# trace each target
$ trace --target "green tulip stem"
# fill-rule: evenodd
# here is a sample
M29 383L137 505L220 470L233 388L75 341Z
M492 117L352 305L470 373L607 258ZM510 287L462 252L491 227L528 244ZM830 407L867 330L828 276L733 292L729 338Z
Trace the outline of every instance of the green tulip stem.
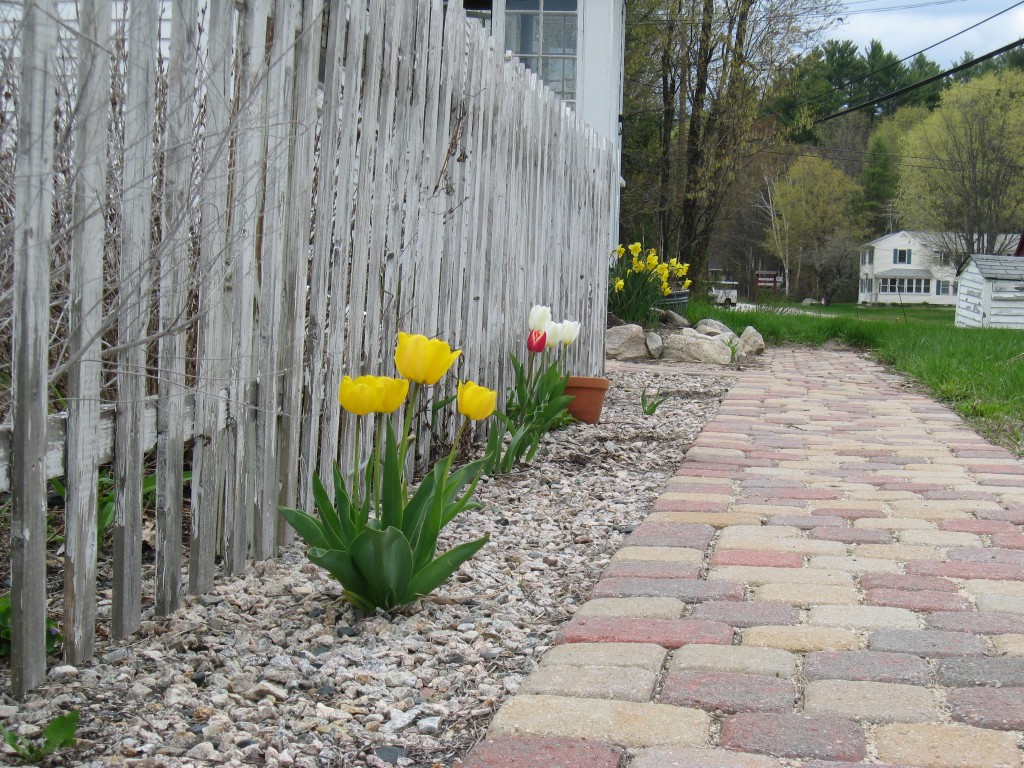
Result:
M447 458L446 475L452 464L463 436L469 424L470 419L464 417L460 426L460 428L454 441L451 449Z
M352 488L352 503L355 508L359 508L360 448L360 442L359 438L361 429L361 425L357 416L355 425L354 446L354 466L351 486Z
M410 437L412 422L417 408L420 385L418 382L412 382L411 387L411 394L405 416L403 428L403 436L399 452L399 467L401 467L403 479L402 486L403 498L407 498L407 482L405 466L408 448L410 444Z
M373 492L375 516L379 519L381 514L380 501L381 486L382 482L381 477L381 434L383 430L383 414L377 414L375 418L375 445L372 459L374 463L373 472ZM369 499L371 493L369 488L367 488L367 496Z

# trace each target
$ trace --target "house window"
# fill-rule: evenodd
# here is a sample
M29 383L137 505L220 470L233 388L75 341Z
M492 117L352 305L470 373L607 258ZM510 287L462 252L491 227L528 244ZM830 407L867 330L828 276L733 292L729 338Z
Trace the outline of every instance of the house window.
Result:
M860 292L864 294L869 294L872 290L872 278L862 278L860 282Z
M480 21L488 33L492 33L492 12L493 0L464 0L464 7L467 18L475 19Z
M873 249L868 251L863 251L861 254L861 262L860 262L862 266L873 265Z
M911 264L911 249L893 249L893 264Z
M938 252L936 255L937 262L940 267L948 267L952 265L952 257L950 253L946 252Z
M904 294L931 294L931 279L909 278L884 278L879 280L879 293Z
M936 283L936 295L950 295L951 285L949 281L939 280Z
M952 293L954 296L958 294L958 281L953 281L952 286Z
M505 46L519 57L523 64L538 74L545 84L573 107L576 99L577 68L577 0L506 0Z

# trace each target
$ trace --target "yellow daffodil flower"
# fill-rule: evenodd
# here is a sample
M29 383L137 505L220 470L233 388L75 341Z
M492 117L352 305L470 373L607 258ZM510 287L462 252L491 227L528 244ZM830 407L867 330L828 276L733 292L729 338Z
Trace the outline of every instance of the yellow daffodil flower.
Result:
M626 250L620 243L615 250L617 257L621 259L625 255Z
M667 264L662 263L658 264L655 270L663 279L667 279L669 275L669 268Z
M671 289L669 285L667 283L662 285L662 291L663 295L667 296L671 293Z
M642 245L638 242L636 242L629 245L628 249L634 258L639 255L642 249Z
M646 257L646 264L649 269L653 270L658 264L658 260L656 254L649 252Z
M480 386L471 381L459 382L457 394L457 405L459 413L471 420L477 421L488 418L494 411L496 406L497 392L493 390Z
M644 272L646 268L646 264L634 257L632 261L632 271L638 273Z
M374 413L391 413L398 409L406 399L409 387L409 380L386 377L370 376L362 376L355 379L345 376L339 387L339 402L345 410L358 416Z
M625 281L621 278L617 278L614 285L614 291L617 293L622 291L625 286Z
M652 247L652 248L648 249L646 253L647 257L653 256L657 257L657 253L656 249Z
M447 372L461 353L458 349L453 352L448 343L438 339L429 339L422 335L413 335L400 332L398 336L398 342L395 354L395 363L400 374L411 381L424 385L433 385Z
M682 275L686 275L688 272L690 265L686 263L682 265Z
M689 279L688 279L683 283L682 287L684 290L689 288L692 283L693 282Z

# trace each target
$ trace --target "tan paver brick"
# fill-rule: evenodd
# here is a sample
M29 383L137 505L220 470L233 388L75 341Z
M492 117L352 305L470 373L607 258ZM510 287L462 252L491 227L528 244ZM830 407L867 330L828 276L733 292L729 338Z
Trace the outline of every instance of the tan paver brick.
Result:
M913 611L894 607L859 605L838 606L830 605L811 607L808 616L808 621L811 625L835 627L851 627L861 629L880 629L884 628L905 629L920 629L919 617Z
M637 748L670 745L703 746L707 744L710 730L710 717L700 710L653 703L640 703L540 695L517 695L506 701L494 718L488 731L489 737L508 736L549 736L610 741L622 746Z
M718 671L765 675L783 678L791 678L796 674L797 655L781 649L761 647L693 644L682 647L674 651L668 663L668 671L699 670Z
M1014 735L1006 733L966 726L931 724L898 724L879 727L875 735L875 744L880 758L886 762L931 768L1021 768L1021 759Z
M663 522L693 524L705 524L720 528L735 525L759 524L761 518L757 515L726 512L683 512L655 511L645 519L651 522Z
M637 667L612 666L592 667L546 665L533 672L524 682L518 693L606 699L640 702L651 701L657 680L657 673Z
M874 572L897 573L899 569L896 561L883 559L862 557L824 556L817 556L810 559L808 567L859 574Z
M1004 634L990 637L993 647L998 654L1010 656L1024 656L1024 634Z
M838 716L854 720L865 720L871 722L930 722L939 719L939 713L933 693L927 687L878 682L832 680L821 680L807 683L804 692L804 711L809 713Z
M754 538L758 537L762 539L787 538L799 537L803 534L800 529L792 526L733 525L722 530L719 541L726 541L733 538ZM785 508L791 512L793 508Z
M998 511L1002 509L998 503L990 501L970 500L924 500L917 499L904 501L898 500L891 502L890 506L896 516L900 516L904 513L913 513L914 518L929 511L940 512L953 512L964 513L969 515L979 510L990 511Z
M898 537L902 544L911 545L919 545L929 547L938 547L961 546L980 547L983 543L981 537L976 534L952 531L943 531L937 530L929 531L921 530L917 531L910 530L899 532Z
M1024 596L1024 581L995 580L985 579L969 579L963 581L963 587L965 591L973 595L980 595L987 594L1013 596Z
M831 572L821 569L797 568L777 568L753 566L719 566L709 569L708 580L725 580L743 582L752 585L781 582L854 587L854 577L848 573Z
M635 598L596 598L584 603L574 616L622 616L642 618L675 619L682 618L686 610L686 606L682 601L671 598L655 597L639 597Z
M806 556L819 555L841 555L846 553L846 545L839 542L798 538L753 538L732 537L718 543L716 550L730 549L759 550L793 553Z
M779 759L758 755L736 752L729 749L670 748L653 748L640 751L630 764L631 768L777 768L783 765Z
M704 501L728 503L731 499L731 495L727 494L699 493L695 493L679 491L667 491L661 494L660 498L667 500L678 501Z
M855 557L902 561L919 559L934 560L942 559L942 552L937 548L930 546L920 546L905 544L884 545L880 544L862 544L853 546L853 553ZM922 530L916 533L924 533Z
M612 562L653 562L690 563L702 563L704 554L702 550L683 547L642 546L625 546L612 556Z
M660 670L668 653L667 649L655 644L635 643L577 643L554 646L545 653L540 662L541 666L612 666L639 667L656 673Z
M835 627L815 626L761 626L742 630L742 644L749 646L778 648L797 653L803 653L824 650L856 650L860 648L860 640L854 631Z
M909 530L913 529L926 530L934 530L935 526L928 521L918 519L887 517L889 518L860 518L854 521L854 527L863 528L869 528L891 530Z
M778 582L764 584L756 588L753 599L757 601L781 603L803 607L814 605L855 605L860 603L860 594L855 588L826 585Z
M977 597L976 604L979 611L988 612L1002 612L1009 613L1024 614L1024 596L1012 596L1002 595L984 594Z

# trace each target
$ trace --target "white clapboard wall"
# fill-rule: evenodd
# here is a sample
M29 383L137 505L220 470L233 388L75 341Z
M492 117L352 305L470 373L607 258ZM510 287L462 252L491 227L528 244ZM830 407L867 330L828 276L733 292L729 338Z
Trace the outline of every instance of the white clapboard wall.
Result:
M55 0L23 4L18 113L13 299L9 307L14 353L11 415L0 429L0 498L12 501L13 688L20 694L46 674L42 636L47 614L62 616L66 658L76 664L93 655L96 621L107 621L114 642L137 631L144 609L173 613L183 592L209 591L218 573L239 574L249 560L273 556L290 539L276 506L311 506L310 477L339 460L350 467L355 430L367 427L339 411L336 394L342 375L394 374L393 352L398 331L441 337L464 351L453 373L430 397L450 395L458 377L504 391L511 382L510 352L523 356L528 311L536 303L551 304L556 318L581 320L584 330L566 358L572 373L602 374L610 219L617 174L613 151L453 2L354 0L253 0L244 4L176 2L167 57L161 61L160 15L155 3L133 3L126 24L111 25L109 0L81 0L76 35L73 220L66 296L50 281L54 90L60 17ZM67 485L64 595L48 597L43 591L49 479ZM121 147L110 171L103 148L111 114L109 49L126 34ZM112 550L98 555L95 534L97 477L101 468L113 477L117 493ZM145 568L143 478L155 473L155 568ZM47 310L70 316L71 338L56 364L50 347ZM110 593L96 594L97 557L110 557L115 574ZM57 380L67 381L66 412L54 413L46 392ZM118 179L108 196L105 179Z

